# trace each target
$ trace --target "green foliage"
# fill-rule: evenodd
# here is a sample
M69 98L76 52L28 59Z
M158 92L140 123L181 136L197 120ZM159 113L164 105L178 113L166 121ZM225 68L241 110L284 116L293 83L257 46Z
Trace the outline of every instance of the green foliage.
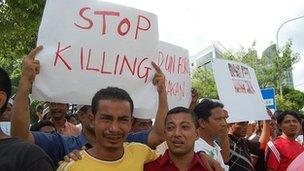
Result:
M286 99L280 95L277 95L276 98L277 110L281 110L281 111L289 109L295 109L296 105L291 101Z
M280 93L280 87L284 85L284 80L287 77L286 72L292 70L292 65L299 61L299 53L292 53L292 42L289 40L281 50L281 56L277 52L276 45L274 44L270 45L263 53L262 57L259 57L255 48L255 43L247 49L242 48L236 52L229 53L224 55L225 59L237 61L248 65L252 67L255 71L258 82L260 87L263 88L270 87L274 87Z
M20 77L21 69L22 58L27 54L36 46L36 42L37 38L38 30L42 15L45 1L43 0L7 0L0 4L0 66L7 70L10 74L13 84L13 88L15 92Z
M214 78L212 72L204 67L200 67L194 71L192 78L192 85L198 92L199 98L203 98L203 97L207 98L218 99L218 95L216 87Z
M287 109L291 110L295 110L300 111L304 106L304 93L302 92L289 87L284 87L283 90L283 99L282 96L278 96L282 99L279 99L280 104L278 105L278 109L283 110L287 110ZM276 100L278 100L277 98Z

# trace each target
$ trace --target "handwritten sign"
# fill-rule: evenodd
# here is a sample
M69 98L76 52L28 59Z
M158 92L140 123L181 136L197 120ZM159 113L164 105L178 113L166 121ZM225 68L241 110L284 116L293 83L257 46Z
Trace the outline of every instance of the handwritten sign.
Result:
M158 58L157 63L165 75L166 77L166 89L168 100L169 105L169 109L179 106L187 107L188 109L191 99L191 85L190 68L190 64L188 54L188 50L162 41L160 41L159 46L159 54Z
M42 20L39 31L37 45L43 45L45 49L36 57L40 60L41 66L41 72L36 78L33 87L33 94L36 99L48 101L81 104L90 104L93 96L99 89L111 86L116 86L124 89L128 91L134 100L135 108L151 113L156 110L156 104L157 92L151 81L155 72L150 62L157 60L158 40L158 32L157 17L153 14L132 8L105 2L93 0L48 0L46 4ZM147 104L147 97L149 97Z
M233 61L224 60L220 59L213 59L213 70L219 96L220 100L225 106L229 114L228 122L236 122L256 120L262 120L269 119L259 86L256 77L254 70L250 67L244 64Z

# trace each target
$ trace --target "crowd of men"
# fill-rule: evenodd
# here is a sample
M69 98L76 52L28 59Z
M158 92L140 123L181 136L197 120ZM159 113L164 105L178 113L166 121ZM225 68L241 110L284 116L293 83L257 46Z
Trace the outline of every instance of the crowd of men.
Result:
M40 62L34 58L44 48L40 46L33 50L24 58L21 79L13 102L9 101L12 92L10 79L8 73L0 67L0 113L1 121L11 121L11 130L8 136L6 131L0 129L0 171L38 170L81 171L85 170L134 171L138 170L153 171L157 170L164 171L209 171L213 170L220 171L267 171L303 170L303 166L297 162L304 152L303 141L303 120L297 111L276 111L274 115L268 110L271 120L252 122L247 121L235 123L227 123L226 119L233 114L226 111L222 103L207 98L198 103L197 92L192 91L192 100L189 107L176 107L168 110L168 102L165 87L165 76L157 65L151 62L156 72L153 82L157 90L159 103L154 124L151 119L133 118L134 103L128 92L118 87L109 87L101 89L92 97L91 105L77 105L76 118L67 117L70 104L47 102L37 107L36 111L39 118L38 122L30 125L30 103L28 99L33 81L40 70ZM79 124L74 120L79 120Z

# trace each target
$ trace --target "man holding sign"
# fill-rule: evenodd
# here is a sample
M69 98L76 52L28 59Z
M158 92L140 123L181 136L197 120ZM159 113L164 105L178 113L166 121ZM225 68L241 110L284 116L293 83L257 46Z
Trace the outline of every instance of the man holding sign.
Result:
M37 45L44 45L44 50L36 56L40 61L42 68L33 85L33 97L38 100L87 105L89 105L92 97L100 88L104 88L108 86L115 86L123 88L129 92L134 101L135 107L135 113L143 113L150 114L151 119L155 117L157 105L157 97L155 93L149 90L154 88L151 81L154 75L151 61L156 61L157 57L158 41L158 27L157 18L154 14L136 9L111 3L94 0L47 0L39 30ZM145 97L151 97L151 103L145 103ZM66 84L61 84L63 79Z
M132 115L134 107L133 101L126 91L115 87L109 87L105 89L102 89L96 93L92 100L92 112L95 118L94 120L96 139L96 143L91 149L82 151L84 155L83 159L76 162L64 163L60 166L58 170L79 171L85 168L88 170L106 170L110 171L129 170L133 170L138 171L143 170L143 164L154 160L159 156L147 146L142 144L136 143L124 144L124 143L131 128Z
M83 126L83 131L78 137L70 136L63 136L57 133L53 134L49 134L38 132L29 132L29 111L27 98L31 85L34 80L36 75L40 70L39 60L35 60L35 56L42 50L42 46L40 46L35 49L24 59L22 76L19 85L15 101L16 107L12 116L12 135L23 139L31 143L34 143L41 147L52 158L55 163L63 159L63 156L76 149L80 149L83 145L89 144L93 146L97 142L95 135L88 125ZM129 134L126 140L130 142L140 142L148 145L153 149L163 141L164 119L168 110L168 107L165 89L164 76L159 68L154 63L153 65L157 72L153 81L157 88L160 103L158 109L154 127L151 130L137 133ZM88 120L90 125L95 120ZM93 105L92 110L93 112Z

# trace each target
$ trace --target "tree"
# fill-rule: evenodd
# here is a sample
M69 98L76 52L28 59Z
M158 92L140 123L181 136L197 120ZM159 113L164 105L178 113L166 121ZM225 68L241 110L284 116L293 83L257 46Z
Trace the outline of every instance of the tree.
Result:
M215 83L215 80L212 72L204 67L199 67L201 68L197 68L193 73L192 80L192 85L198 92L199 98L204 98L202 97L216 99L220 98L218 96L218 95Z
M304 93L300 91L294 89L287 86L283 88L283 96L278 95L279 99L276 99L278 104L278 109L281 110L286 110L288 109L300 111L304 106Z
M242 48L239 50L233 53L233 51L228 53L224 55L225 60L226 59L237 61L248 65L252 67L255 71L258 82L261 88L270 87L274 87L277 92L281 92L281 88L285 85L284 81L287 77L287 73L292 71L292 67L299 59L299 53L293 53L292 48L292 42L293 41L289 40L280 51L279 54L275 44L270 45L263 53L261 57L259 57L255 48L255 42L247 49Z
M0 66L9 72L11 77L13 86L13 90L15 91L20 77L21 67L22 58L27 54L36 46L36 42L37 38L38 30L42 15L45 2L44 0L6 0L0 3L0 62Z

